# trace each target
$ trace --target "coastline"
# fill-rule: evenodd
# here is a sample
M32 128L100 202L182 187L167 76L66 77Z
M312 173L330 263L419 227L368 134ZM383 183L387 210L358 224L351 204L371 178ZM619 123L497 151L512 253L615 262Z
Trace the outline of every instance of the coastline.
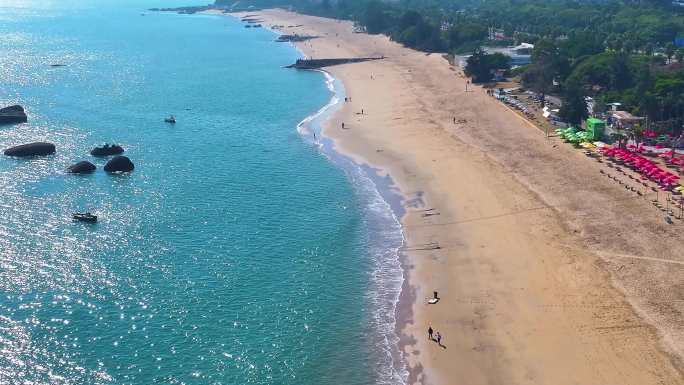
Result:
M346 96L343 82L325 69L313 69L312 71L321 73L325 78L326 85L331 94L330 101L314 113L304 118L296 127L300 135L310 144L319 148L320 153L327 157L329 161L345 172L362 206L375 210L371 217L381 223L369 232L370 236L377 237L375 250L369 250L370 255L376 263L372 281L375 294L369 293L374 306L371 316L375 321L373 332L379 332L382 340L381 344L386 356L384 357L386 372L378 373L380 384L406 384L412 375L407 368L401 349L406 343L400 332L402 325L407 322L408 316L397 316L406 312L399 308L400 304L408 301L399 300L407 293L407 282L405 278L406 262L402 249L406 245L401 219L405 214L405 208L402 203L405 198L387 173L383 178L369 163L360 163L347 153L337 150L335 137L326 135L326 127L344 105L342 101ZM310 57L296 44L287 41L304 59ZM280 34L279 30L263 27L276 35ZM213 10L204 13L216 14ZM362 215L368 220L368 213ZM407 305L402 308L411 310Z
M379 333L379 345L385 357L375 357L381 361L385 361L385 370L378 370L379 384L405 384L410 377L415 377L415 371L409 371L406 361L400 350L406 344L406 338L400 332L402 325L407 322L410 309L406 300L400 300L407 294L406 257L402 250L405 245L405 238L401 218L405 215L404 196L391 178L389 174L367 162L361 162L350 153L339 150L337 138L326 133L328 125L345 105L342 101L346 96L344 82L326 69L310 69L322 74L331 96L329 102L297 124L296 129L304 141L313 146L333 164L345 172L359 200L361 206L375 213L364 212L362 215L366 221L377 222L369 232L370 236L380 238L375 243L378 247L367 250L376 264L374 271L370 275L374 293L369 293L369 301L373 302L374 311L370 313L375 322L371 331ZM199 13L225 17L235 17L239 20L241 13L226 13L214 10L207 10ZM283 42L277 44L289 44L304 58L310 58L303 46L293 42ZM283 32L264 24L263 28L277 36Z
M282 70L279 66L298 55L288 46L275 46L266 30L250 35L239 25L211 16L179 16L168 14L129 19L131 12L117 12L106 34L86 28L98 9L55 20L69 32L82 27L91 32L81 37L86 48L78 57L111 52L111 43L146 30L141 46L118 55L116 63L101 59L84 67L92 77L79 82L80 77L35 85L36 93L20 92L35 106L33 123L7 129L6 144L23 139L16 134L46 135L57 143L58 156L27 161L4 159L8 191L19 205L7 206L9 238L22 241L8 252L10 272L2 277L9 291L3 308L13 329L2 335L17 342L8 353L8 378L43 378L32 368L50 366L61 379L77 383L124 378L137 383L199 381L212 382L269 379L287 383L316 382L335 384L340 377L353 384L367 384L374 375L365 358L375 358L355 335L369 321L365 275L370 275L355 197L343 174L292 130L297 122L329 100L320 75ZM89 151L97 140L111 141L113 134L139 168L125 177L111 177L100 171L87 178L65 176L62 169ZM103 114L76 114L62 104L41 103L65 88L71 89L63 103L76 103L94 89L103 91L92 101ZM97 228L71 222L71 213L84 206L101 216ZM163 60L185 36L202 43L178 54L178 60ZM119 88L109 89L105 84L130 84L142 86L125 93L126 104ZM173 128L162 120L171 111L179 120ZM225 42L240 37L242 46L220 49ZM193 152L196 156L178 159L178 148ZM123 25L133 25L131 35L117 35ZM106 108L119 103L125 107L112 116ZM184 74L174 83L152 80ZM217 58L203 61L202 71L194 71L198 58ZM262 70L263 77L251 81L248 73ZM157 31L174 38L159 42ZM29 261L41 269L21 269ZM141 120L150 128L143 133L138 128ZM36 234L29 227L50 226ZM131 229L142 230L144 236L131 235ZM181 91L186 98L167 98ZM277 215L284 206L291 216ZM61 72L45 70L61 80ZM154 57L163 59L156 65L149 65ZM137 352L154 352L139 359ZM30 58L42 58L38 49ZM223 81L233 73L239 79ZM94 160L100 169L105 160Z
M330 102L311 115L302 120L297 126L298 131L311 145L319 147L320 153L327 157L329 161L344 171L349 179L362 206L374 213L363 212L365 219L377 223L369 230L369 236L375 238L375 248L371 247L369 254L376 264L373 273L372 286L374 290L369 296L374 308L371 317L375 320L374 331L380 333L386 356L381 357L389 371L381 374L380 384L405 384L409 376L405 363L400 353L401 340L398 326L402 322L396 316L400 302L399 298L405 292L404 263L401 250L405 244L404 233L400 221L404 212L401 205L403 198L394 187L391 178L377 178L375 170L366 164L358 163L344 153L337 150L334 138L325 135L324 125L344 106L342 101L346 95L342 82L327 71L315 69L326 77L326 84L332 96ZM303 52L294 46L303 56Z
M570 378L577 383L682 383L675 329L662 324L649 306L649 295L644 295L644 282L629 286L627 281L652 266L622 264L614 238L599 239L601 224L610 230L618 224L593 221L571 196L553 195L554 189L583 188L586 195L599 194L571 179L560 181L550 179L568 177L552 165L535 176L516 155L541 158L584 161L579 155L546 144L521 121L478 90L468 94L462 91L463 77L440 57L407 50L383 37L351 33L351 23L270 10L258 13L270 24L302 24L298 31L316 32L321 38L294 44L308 55L348 57L382 53L389 61L338 66L328 70L348 88L355 102L344 104L324 126L324 134L336 143L336 149L359 164L370 164L380 178L392 178L404 197L405 214L401 219L406 245L404 288L397 311L401 316L401 348L411 370L410 383L439 384L464 381L471 383L554 383ZM424 337L427 324L444 333L448 350L443 351ZM619 190L598 180L597 189L609 194L606 207L615 210ZM431 308L423 302L437 289L444 299ZM497 136L519 135L524 140L502 144ZM672 258L677 246L670 241L661 255ZM476 130L477 126L511 129L503 133L488 129ZM453 106L437 103L453 98L461 102ZM440 244L440 250L419 247L433 242ZM647 216L639 225L652 226L653 216ZM451 117L457 116L466 123L450 124ZM340 122L346 122L349 128L340 131ZM369 113L358 115L358 108L363 108ZM630 239L623 247L637 244ZM632 209L643 210L635 203Z
M353 171L362 173L355 175L369 178L364 184L372 189L385 204L396 222L401 241L395 249L391 247L386 250L396 255L398 269L392 272L391 277L381 277L381 285L390 283L394 280L400 280L398 287L394 288L396 294L390 309L383 309L376 304L376 318L382 317L381 311L390 310L390 321L384 323L390 326L390 330L381 330L387 337L387 347L390 360L389 366L391 373L387 376L391 380L390 384L405 384L414 382L423 368L409 370L402 351L404 347L411 344L410 337L403 334L402 330L411 318L411 305L414 301L408 279L405 278L408 267L407 255L403 250L406 245L406 240L401 220L406 214L408 208L404 205L405 197L386 171L375 168L370 164L353 159L349 154L337 149L335 137L326 135L326 128L332 123L334 116L344 105L342 101L346 97L343 82L325 69L312 70L321 73L326 77L326 83L332 95L331 101L314 114L306 118L296 127L314 145L318 145L321 151L332 162L347 172L351 180ZM302 54L302 58L309 58L296 43L287 42ZM319 140L311 136L317 132ZM359 186L355 185L358 194L363 194L359 191ZM280 33L276 30L268 29L276 34Z

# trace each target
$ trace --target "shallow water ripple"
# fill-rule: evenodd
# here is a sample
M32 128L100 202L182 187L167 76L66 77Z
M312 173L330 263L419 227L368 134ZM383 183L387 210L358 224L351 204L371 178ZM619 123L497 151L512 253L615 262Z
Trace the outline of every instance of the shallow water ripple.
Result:
M67 1L60 9L44 4L15 13L0 6L0 32L9 35L0 48L17 55L0 59L0 104L22 103L31 117L28 124L0 127L0 149L34 140L55 142L58 153L47 157L27 159L0 157L0 316L0 384L338 384L341 377L347 384L394 383L399 369L393 360L392 308L398 282L395 244L401 241L396 222L368 180L334 164L300 138L295 125L330 99L322 74L281 69L298 57L290 46L275 43L269 30L246 31L239 21L230 18L147 13L143 18L139 1L105 1L96 9L77 1ZM129 175L108 175L101 170L107 160L89 156L89 149L104 142L119 142L136 165ZM67 166L85 158L99 167L94 174L81 176L65 174ZM94 225L72 222L72 212L95 211L100 221ZM162 119L172 113L179 119L175 126L166 125ZM68 67L50 68L51 62L66 62ZM150 8L163 1L148 0Z

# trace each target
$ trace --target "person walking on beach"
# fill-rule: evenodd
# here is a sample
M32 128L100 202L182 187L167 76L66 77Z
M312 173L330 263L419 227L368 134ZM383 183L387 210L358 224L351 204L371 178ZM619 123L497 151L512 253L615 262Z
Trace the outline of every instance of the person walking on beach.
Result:
M343 121L341 124L341 128L344 129L345 127L345 125Z
M436 340L439 346L442 346L441 341L442 337L440 333L438 331L436 334Z
M433 340L433 330L431 326L429 326L428 331L428 335L430 340Z

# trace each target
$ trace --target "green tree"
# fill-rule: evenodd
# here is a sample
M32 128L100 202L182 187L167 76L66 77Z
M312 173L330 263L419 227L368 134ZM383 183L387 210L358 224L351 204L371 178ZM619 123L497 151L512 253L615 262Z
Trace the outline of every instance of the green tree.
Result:
M643 47L643 51L646 55L651 56L653 55L655 49L654 44L649 42L650 43L646 43Z
M618 35L614 34L610 34L606 39L604 45L605 43L606 49L607 48L614 51L618 51L622 50L623 46L622 38Z
M532 89L541 95L542 106L546 96L554 87L553 83L566 76L569 68L567 58L562 55L555 43L549 40L541 40L537 42L532 53L532 62L527 71L523 74L522 79L524 85Z
M477 48L467 60L467 63L464 71L467 76L471 76L474 83L484 83L492 80L494 75L494 71L500 69L506 70L510 68L510 57L507 56L500 53L488 54L481 48Z
M478 46L483 42L487 35L487 30L485 26L480 23L466 22L459 22L450 27L446 35L448 47L449 51L454 52L462 51L464 48Z
M444 47L444 42L442 39L440 31L438 27L434 25L421 14L412 10L403 13L400 18L393 36L395 40L407 46L421 50L431 52L441 51Z
M371 0L366 5L365 13L361 21L366 28L366 31L371 34L376 34L384 32L387 24L387 16L385 15L384 8L383 4L379 1Z
M671 62L672 57L675 55L676 49L675 45L671 42L665 46L665 53L669 62Z
M682 62L684 59L684 49L680 49L682 48L679 49L675 51L674 56L678 63L682 63Z
M629 57L623 52L612 54L612 59L610 65L611 70L610 75L611 88L619 90L623 90L631 86L632 80L631 70L629 67Z
M641 143L643 142L644 134L645 129L643 127L640 123L636 123L632 128L629 133L630 138L635 142L637 143Z
M604 41L600 39L599 34L593 33L586 31L581 31L579 32L572 33L566 41L559 43L559 48L560 50L556 59L557 60L564 55L568 56L570 58L578 58L603 52L605 49Z
M661 115L660 110L660 106L657 97L650 91L643 94L639 100L638 106L638 110L639 114L647 116L652 120L659 120Z
M573 82L565 85L562 101L562 105L560 109L559 116L566 122L572 125L579 126L583 120L587 118L588 114L584 91L581 85Z
M400 31L406 30L411 27L415 27L423 23L423 16L416 11L412 10L408 10L402 14L399 20L398 27Z

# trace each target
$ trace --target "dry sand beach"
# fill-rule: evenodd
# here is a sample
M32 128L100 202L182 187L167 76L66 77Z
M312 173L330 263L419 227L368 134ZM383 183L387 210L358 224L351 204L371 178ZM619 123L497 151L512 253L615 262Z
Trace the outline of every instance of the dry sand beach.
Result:
M402 349L411 369L410 383L438 384L683 384L681 358L684 354L684 241L681 221L669 226L646 199L641 200L598 174L601 166L555 138L547 139L542 132L476 87L465 93L465 77L439 54L428 55L401 47L386 37L354 33L352 23L295 14L279 10L257 12L268 25L302 25L295 28L283 28L281 32L316 35L320 38L296 44L307 55L318 59L385 55L384 60L329 67L328 71L343 82L351 103L345 103L326 125L324 134L334 139L338 150L391 176L403 196L407 214L402 218L407 244L405 263L407 279L400 305ZM443 335L444 348L426 338L429 324ZM435 305L426 304L434 289L440 292L441 301ZM422 246L438 243L440 250Z

